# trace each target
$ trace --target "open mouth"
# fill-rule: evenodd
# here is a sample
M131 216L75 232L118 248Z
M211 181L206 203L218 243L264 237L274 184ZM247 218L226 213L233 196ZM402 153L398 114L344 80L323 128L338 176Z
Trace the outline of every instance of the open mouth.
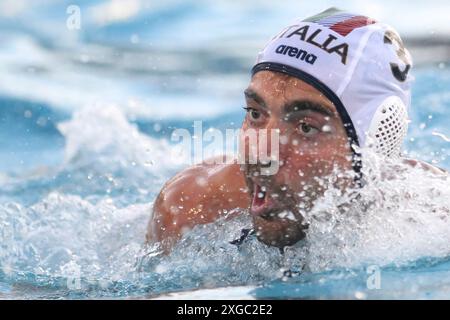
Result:
M255 184L254 191L250 212L254 216L260 216L264 218L269 218L273 216L274 202L268 191L265 187Z

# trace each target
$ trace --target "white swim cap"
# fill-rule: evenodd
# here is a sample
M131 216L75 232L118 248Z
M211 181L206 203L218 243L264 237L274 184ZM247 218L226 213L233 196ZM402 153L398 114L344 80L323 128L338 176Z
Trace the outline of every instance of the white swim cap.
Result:
M377 22L367 17L342 11L335 8L331 8L321 13L303 20L298 19L270 40L259 54L255 65L252 70L252 74L264 70L281 72L298 78L313 86L324 94L335 106L343 122L352 146L365 147L371 142L379 153L388 156L400 155L402 143L407 131L407 112L410 106L410 86L412 79L409 73L412 66L411 56L404 47L401 38L395 30L386 24ZM361 165L354 163L354 167Z

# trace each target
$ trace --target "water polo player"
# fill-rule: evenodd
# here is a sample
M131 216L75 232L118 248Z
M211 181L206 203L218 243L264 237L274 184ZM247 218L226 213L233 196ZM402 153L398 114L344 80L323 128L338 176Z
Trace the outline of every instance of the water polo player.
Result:
M147 241L160 241L166 250L187 231L196 225L210 223L236 208L246 209L250 212L257 238L265 244L281 248L294 244L306 236L302 212L310 210L327 189L321 178L328 177L337 171L353 173L338 175L332 185L343 190L349 187L363 187L360 148L370 145L381 157L400 157L402 144L407 132L412 63L410 55L397 32L389 26L361 15L349 13L332 8L310 18L295 21L270 40L259 54L252 70L251 82L244 92L247 112L241 130L276 130L279 135L277 172L268 176L260 173L271 164L267 162L222 164L199 164L185 169L165 184L155 202L153 215L149 224ZM422 166L438 174L444 171L422 162ZM241 141L246 150L255 149L244 136ZM406 160L412 164L420 163L414 160Z

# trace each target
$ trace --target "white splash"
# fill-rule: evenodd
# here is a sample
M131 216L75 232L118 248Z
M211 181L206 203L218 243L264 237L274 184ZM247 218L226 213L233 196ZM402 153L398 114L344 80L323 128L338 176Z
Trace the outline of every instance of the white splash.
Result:
M449 142L450 142L450 138L443 134L444 133L440 133L438 132L434 131L433 130L432 135L437 136L443 139L444 141Z
M124 208L118 208L106 200L95 204L76 196L62 195L54 191L41 201L27 208L15 203L0 204L0 221L2 221L2 229L0 233L0 242L2 246L0 253L0 270L10 270L10 272L32 272L36 275L59 276L69 276L70 271L79 270L81 276L91 279L98 279L105 278L111 280L127 276L130 272L134 272L135 257L140 251L145 239L145 228L151 212L151 204L130 205Z
M383 266L389 264L402 265L424 257L445 257L450 255L450 182L449 176L434 175L419 168L413 168L406 164L379 158L368 154L363 165L366 183L356 203L343 213L337 206L347 200L338 193L330 189L320 201L320 206L316 206L307 216L310 226L308 233L309 268L318 271L341 267L350 268L368 264Z

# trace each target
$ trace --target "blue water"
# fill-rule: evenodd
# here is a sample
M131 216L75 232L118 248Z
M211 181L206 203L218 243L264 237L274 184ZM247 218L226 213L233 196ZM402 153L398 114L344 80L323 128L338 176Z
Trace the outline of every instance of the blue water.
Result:
M249 79L249 70L257 51L272 33L293 18L290 12L266 2L242 4L224 2L172 1L159 4L143 1L129 1L129 11L115 13L110 1L78 1L82 15L81 30L71 31L65 25L67 2L51 3L34 1L22 7L7 1L0 22L0 236L0 298L57 298L153 297L171 292L208 288L217 290L224 299L230 292L217 289L244 286L241 296L260 298L450 298L450 245L446 237L447 223L430 228L437 221L426 218L427 204L442 214L449 214L450 193L448 182L418 181L410 187L413 191L435 186L442 194L425 194L411 208L406 200L400 205L417 218L419 226L402 225L392 234L389 224L375 241L379 247L356 240L341 257L332 251L346 251L323 230L311 235L312 239L322 239L329 248L309 247L320 254L310 256L310 264L299 276L283 277L285 267L301 270L307 256L302 250L286 257L252 240L240 250L228 244L250 222L245 219L195 229L169 257L162 257L153 249L143 245L152 203L165 181L187 165L169 156L174 143L169 140L174 129L185 128L192 131L193 120L203 120L203 128L239 128L243 117L243 91ZM450 94L450 61L435 61L416 66L410 127L405 148L408 155L450 170L449 122ZM367 287L367 266L380 265L381 288L373 291ZM329 6L326 0L321 7L289 3L300 12L314 12ZM391 250L387 243L398 242L400 250ZM375 2L379 11L385 3ZM377 14L388 17L387 9ZM330 256L333 263L322 263ZM342 240L349 234L343 229ZM399 23L400 30L409 27Z

